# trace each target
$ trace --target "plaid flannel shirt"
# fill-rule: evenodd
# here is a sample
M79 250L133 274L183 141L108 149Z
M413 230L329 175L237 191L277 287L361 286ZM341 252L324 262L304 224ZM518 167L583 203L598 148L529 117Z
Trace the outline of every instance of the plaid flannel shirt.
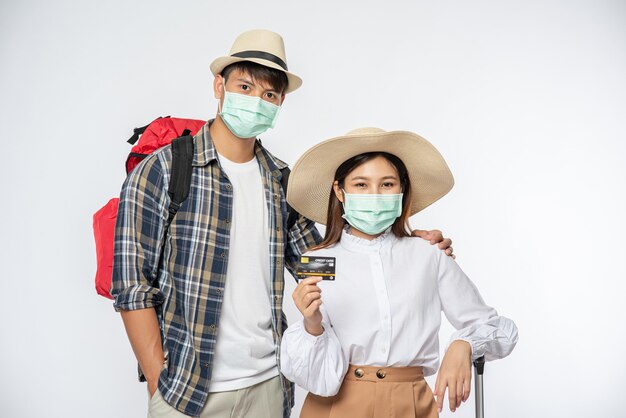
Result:
M158 387L164 399L183 414L198 416L207 400L214 352L229 258L229 238L233 199L232 187L221 168L209 131L210 120L194 138L193 174L189 196L181 206L165 236L164 231L170 200L167 192L171 167L171 148L167 146L149 156L130 173L122 188L116 227L112 291L116 311L156 308L167 363L159 378ZM301 216L291 230L285 231L287 215L285 195L281 185L281 169L287 165L273 156L257 142L254 150L260 166L268 209L270 232L270 248L272 324L277 364L280 370L280 341L287 324L282 308L285 266L293 275L299 255L309 247L320 242L321 238L312 221ZM293 384L281 376L284 395L283 409L285 418L289 416L293 403ZM159 265L159 257L163 247L163 256Z

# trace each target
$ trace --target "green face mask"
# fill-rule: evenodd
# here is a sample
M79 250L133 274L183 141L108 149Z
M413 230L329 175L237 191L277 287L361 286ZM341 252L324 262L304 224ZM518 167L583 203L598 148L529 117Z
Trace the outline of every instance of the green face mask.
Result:
M349 194L344 191L344 204L343 202L344 213L343 218L353 227L369 235L375 235L383 232L393 224L396 218L400 216L402 212L402 200L403 194Z
M258 97L250 96L229 92L224 89L224 98L221 110L219 114L222 119L231 132L236 136L240 138L251 138L259 135L274 127L280 110L280 106L270 103Z

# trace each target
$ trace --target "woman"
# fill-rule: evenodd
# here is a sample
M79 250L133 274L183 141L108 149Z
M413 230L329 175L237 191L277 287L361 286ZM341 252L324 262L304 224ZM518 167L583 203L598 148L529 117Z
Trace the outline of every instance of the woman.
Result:
M283 337L281 352L281 371L285 376L310 392L302 408L301 417L437 417L442 408L444 392L448 391L450 408L453 412L469 396L471 361L484 355L487 360L502 358L511 352L517 341L517 329L511 320L497 315L496 311L484 303L476 288L453 260L423 240L410 238L408 218L445 195L453 186L453 178L442 156L429 142L413 133L366 128L321 143L308 150L295 164L291 174L287 197L290 204L303 215L327 226L323 242L309 251L305 257L324 257L335 280L324 280L320 277L305 277L293 292L293 298L304 319L288 327ZM456 330L445 355L435 384L436 402L423 377L436 373L439 363L438 334L442 310Z

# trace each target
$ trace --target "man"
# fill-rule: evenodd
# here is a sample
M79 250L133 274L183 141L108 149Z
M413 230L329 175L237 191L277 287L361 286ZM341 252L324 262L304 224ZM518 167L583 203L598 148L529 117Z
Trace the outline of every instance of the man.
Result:
M293 403L293 385L279 374L280 339L287 324L282 309L285 266L293 273L299 254L322 240L313 222L301 216L287 231L287 207L281 181L285 164L267 151L255 138L274 125L285 96L301 86L302 80L287 69L283 40L278 34L263 29L242 33L235 41L229 56L217 58L212 64L215 97L219 100L217 117L211 120L195 135L192 182L188 197L182 204L166 235L164 227L168 217L169 197L167 192L172 160L171 147L166 147L146 158L128 177L122 189L115 236L115 254L112 292L116 310L120 311L132 346L140 367L140 378L147 380L150 397L148 417L288 417ZM450 240L444 240L438 231L416 232L451 253Z

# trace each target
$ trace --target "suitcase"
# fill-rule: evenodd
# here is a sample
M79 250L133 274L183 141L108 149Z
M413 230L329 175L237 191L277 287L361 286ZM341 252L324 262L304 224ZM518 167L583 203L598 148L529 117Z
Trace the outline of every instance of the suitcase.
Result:
M473 362L474 366L475 397L475 414L476 418L484 418L484 405L483 382L483 377L485 361L484 355Z

